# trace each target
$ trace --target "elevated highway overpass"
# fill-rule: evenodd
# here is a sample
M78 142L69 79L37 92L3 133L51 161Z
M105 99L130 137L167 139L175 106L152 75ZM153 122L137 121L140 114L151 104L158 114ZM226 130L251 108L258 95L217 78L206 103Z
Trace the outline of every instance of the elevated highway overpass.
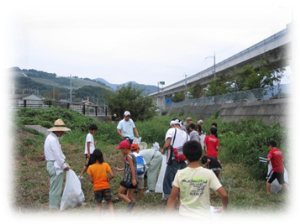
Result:
M289 49L291 47L292 39L292 30L291 25L287 25L285 29L240 52L206 69L184 79L168 86L164 87L163 91L159 91L149 94L149 96L152 96L154 101L160 109L165 109L165 105L167 100L172 98L173 94L177 92L182 92L191 87L197 84L204 86L213 79L215 74L218 75L219 73L228 74L233 74L235 66L238 69L248 64L251 64L261 59L263 55L268 55L266 54L275 50L278 57L273 57L271 53L268 59L271 61L276 62L280 67L284 67L288 65L289 61L291 61L291 57Z

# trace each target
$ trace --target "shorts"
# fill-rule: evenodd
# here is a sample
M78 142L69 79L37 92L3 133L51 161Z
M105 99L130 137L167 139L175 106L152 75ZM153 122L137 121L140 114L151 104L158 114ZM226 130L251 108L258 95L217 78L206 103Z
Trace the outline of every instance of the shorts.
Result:
M280 185L281 183L281 185L285 183L284 178L284 173L279 173L272 171L271 171L267 177L267 183L272 183L276 178L278 181Z
M144 178L142 178L138 177L138 183L137 187L139 190L143 190L144 188Z
M121 180L120 185L128 189L133 189L137 188L138 184L134 186L131 181L122 181Z
M222 169L220 168L213 168L211 169L215 174L219 174Z
M104 198L107 202L108 201L112 199L112 197L110 189L104 189L102 190L94 191L95 202L100 203L101 203Z
M87 154L85 154L86 159L85 160L85 166L88 167L91 165L92 165L92 156L91 154L89 159L87 156Z

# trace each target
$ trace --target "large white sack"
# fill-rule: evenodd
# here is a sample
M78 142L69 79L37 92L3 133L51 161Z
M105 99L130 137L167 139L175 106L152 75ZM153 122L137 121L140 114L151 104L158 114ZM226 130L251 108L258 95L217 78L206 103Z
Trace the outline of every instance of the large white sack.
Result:
M200 143L202 147L202 150L204 150L204 140L206 136L206 134L202 134L201 136L200 134Z
M271 184L270 192L271 190L271 192L277 194L280 190L281 192L282 187L279 183L277 179L275 179ZM288 182L288 173L284 167L284 180L287 184ZM268 168L268 175L272 169L272 167L271 163L269 163Z
M217 210L214 206L210 206L210 217L212 221L216 221L223 215L220 213L218 213L218 208Z
M70 169L70 170L66 172L66 182L63 193L61 201L60 208L61 211L67 208L73 208L77 206L79 206L84 202L85 198L81 188L81 184L77 176L74 171Z
M163 160L162 160L160 172L158 178L156 185L155 192L158 193L163 193L163 182L164 178L167 165L166 162L167 162L166 155L167 154L163 155Z

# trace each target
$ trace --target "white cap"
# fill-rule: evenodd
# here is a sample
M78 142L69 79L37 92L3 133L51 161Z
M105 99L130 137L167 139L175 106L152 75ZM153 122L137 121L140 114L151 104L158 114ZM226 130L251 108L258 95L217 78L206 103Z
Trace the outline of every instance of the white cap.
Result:
M171 120L170 125L171 127L173 124L178 125L180 124L180 120L178 119L174 119L176 120Z
M200 120L196 123L200 124L203 123L203 120Z
M125 111L124 114L126 116L130 116L130 112L129 111Z

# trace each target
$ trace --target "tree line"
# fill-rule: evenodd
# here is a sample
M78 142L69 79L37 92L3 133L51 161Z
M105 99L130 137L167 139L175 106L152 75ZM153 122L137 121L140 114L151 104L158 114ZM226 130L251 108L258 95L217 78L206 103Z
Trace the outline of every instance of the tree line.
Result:
M221 95L229 93L235 93L235 92L248 90L267 87L268 86L273 86L280 81L283 76L285 69L282 65L278 64L281 62L271 62L267 57L271 55L273 58L278 59L279 55L278 57L276 50L264 55L261 60L255 61L254 63L246 65L241 69L239 70L235 67L233 70L232 74L221 73L216 75L216 78L210 81L206 86L201 86L199 83L189 88L189 95L186 97L184 92L180 92L175 94L172 99L173 102L179 102L184 100L187 98L191 99L205 97Z

